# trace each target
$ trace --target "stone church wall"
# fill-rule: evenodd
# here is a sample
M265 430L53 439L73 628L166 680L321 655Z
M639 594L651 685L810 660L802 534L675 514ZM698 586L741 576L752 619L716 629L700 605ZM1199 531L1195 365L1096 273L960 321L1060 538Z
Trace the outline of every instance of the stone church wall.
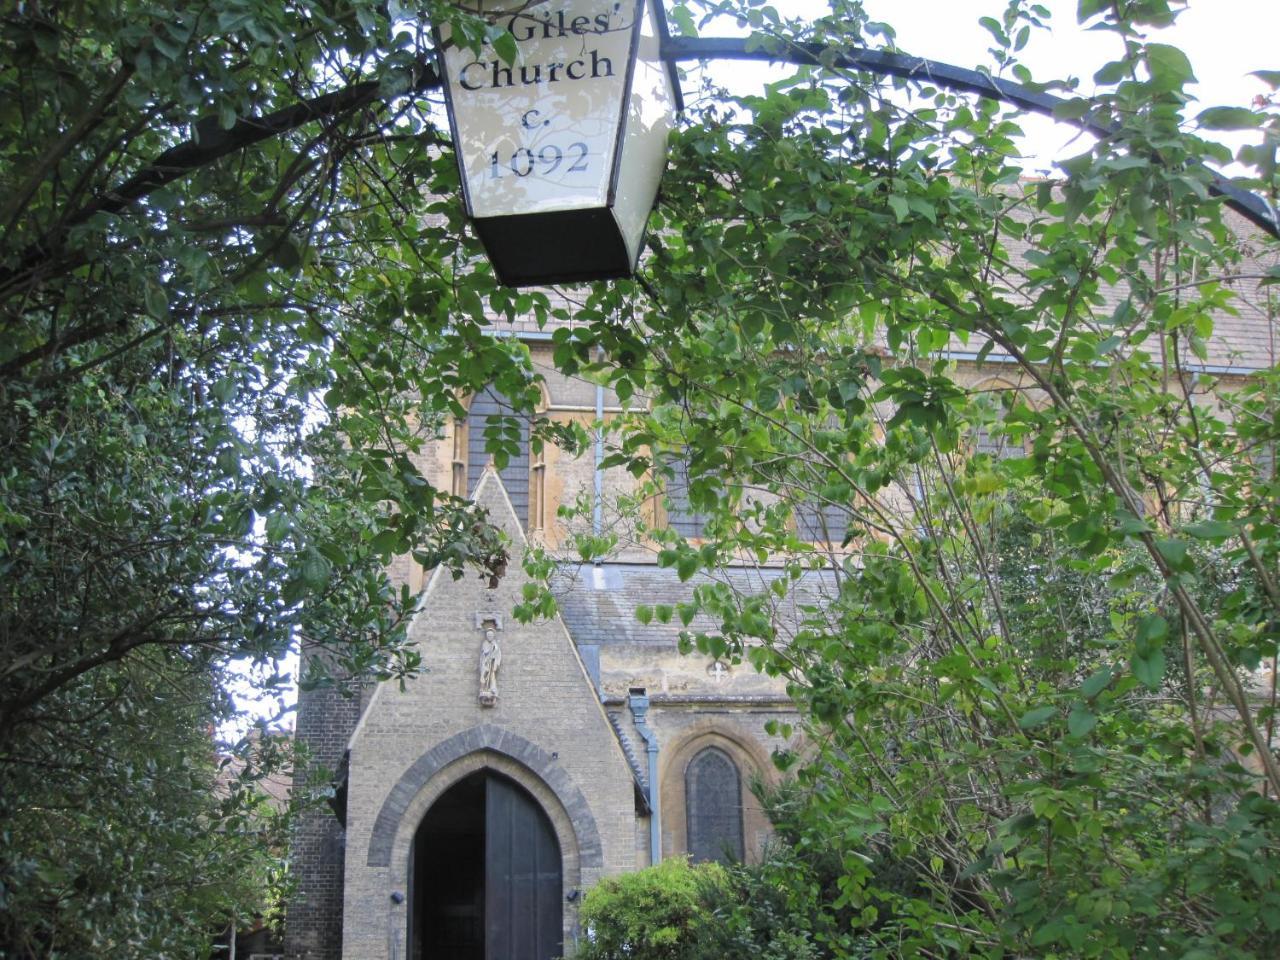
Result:
M456 582L440 571L428 587L421 613L410 629L410 639L422 648L424 671L400 690L385 684L375 695L351 739L342 956L348 960L388 960L405 939L409 852L417 825L434 800L468 773L487 768L513 778L539 802L557 830L564 862L567 944L576 932L572 893L587 888L602 875L635 868L635 788L630 768L571 639L559 619L523 625L509 617L527 579L515 563L495 589L472 575ZM519 547L524 538L495 473L489 471L482 480L476 498ZM480 699L480 655L486 623L495 628L502 654L496 702L487 707Z

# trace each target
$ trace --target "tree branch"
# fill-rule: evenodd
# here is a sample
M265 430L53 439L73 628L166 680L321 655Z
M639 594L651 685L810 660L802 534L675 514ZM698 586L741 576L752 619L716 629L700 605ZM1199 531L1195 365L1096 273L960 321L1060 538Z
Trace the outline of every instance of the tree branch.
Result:
M393 87L380 80L361 81L259 117L247 117L239 120L229 129L223 131L213 119L198 121L196 137L166 150L119 186L82 207L66 219L58 232L23 253L16 268L0 272L0 287L8 286L14 279L50 260L67 228L82 224L98 213L117 213L154 191L228 155L316 120L344 115L388 96L415 94L439 86L440 80L435 68L420 59L409 69L406 83Z

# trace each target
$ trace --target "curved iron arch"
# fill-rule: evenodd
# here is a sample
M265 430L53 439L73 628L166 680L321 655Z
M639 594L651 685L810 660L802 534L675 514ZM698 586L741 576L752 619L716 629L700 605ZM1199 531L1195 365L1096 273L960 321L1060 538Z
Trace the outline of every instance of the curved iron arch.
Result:
M672 37L668 35L662 38L660 56L667 62L722 59L785 62L798 65L835 66L930 83L946 89L1000 100L1073 126L1100 137L1108 137L1117 132L1116 126L1087 114L1077 118L1056 117L1054 109L1069 102L1063 98L982 72L932 60L880 50L855 47L836 52L833 59L831 48L815 43L790 43L780 49L743 38L702 37ZM1226 204L1272 236L1280 240L1280 215L1264 198L1236 186L1220 175L1209 171L1212 178L1209 191L1224 198Z

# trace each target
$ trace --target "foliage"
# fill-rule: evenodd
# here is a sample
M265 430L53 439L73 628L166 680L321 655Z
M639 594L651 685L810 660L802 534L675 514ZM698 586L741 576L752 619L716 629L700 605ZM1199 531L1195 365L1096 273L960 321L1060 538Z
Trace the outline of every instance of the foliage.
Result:
M227 721L234 684L252 668L262 694L280 696L293 681L281 664L305 637L309 683L401 676L416 669L417 655L403 646L403 622L415 599L389 581L385 567L394 556L500 577L507 548L470 506L427 484L410 457L467 394L492 381L519 406L536 397L535 379L520 345L484 336L488 318L548 314L548 298L501 290L460 233L458 208L431 217L429 192L456 193L456 175L423 94L430 74L426 16L399 31L381 2L91 2L7 4L0 19L0 793L13 827L0 836L5 926L17 955L191 955L189 935L248 908L247 855L238 811L209 809L210 725ZM461 36L479 42L485 28L451 5L440 5ZM171 794L158 789L152 823L141 790L164 774L175 778ZM498 423L490 440L499 457L507 451ZM152 892L175 891L161 914Z
M7 957L48 956L205 957L212 936L232 922L234 906L242 922L270 911L282 881L288 813L269 804L254 775L239 774L213 755L211 737L199 726L208 717L206 679L197 674L178 678L148 653L60 689L51 698L62 710L60 723L47 725L26 740L22 761L8 763L0 811L4 830L0 861L0 953ZM259 771L271 764L260 756L241 769ZM268 740L257 745L257 753L280 748Z
M589 960L749 960L805 960L819 955L807 925L815 911L813 903L806 902L793 872L786 875L789 887L776 886L770 877L779 871L771 861L760 867L707 863L692 865L684 858L671 858L644 870L603 880L589 891L583 902L581 921L588 933L577 954Z
M709 616L718 629L686 633L686 646L787 678L813 752L784 759L802 786L783 820L800 856L838 856L825 909L851 922L823 935L826 950L850 956L1271 956L1279 949L1280 775L1274 738L1280 543L1275 516L1276 357L1224 377L1239 311L1264 342L1275 333L1273 243L1228 217L1209 192L1207 166L1231 157L1181 120L1192 72L1183 54L1148 33L1177 12L1156 1L1120 6L1081 4L1082 19L1116 36L1120 56L1096 75L1102 95L1066 104L1116 128L1063 166L1062 180L1021 181L1013 111L913 83L911 105L871 75L829 67L807 69L753 97L712 92L677 141L647 268L637 285L594 290L580 328L560 334L559 364L593 371L626 398L650 397L652 408L614 423L613 464L648 479L636 501L659 494L682 461L692 508L709 519L700 542L641 526L659 545L658 562L697 584L689 604L639 609L640 619ZM838 51L885 33L850 3L814 25L783 23L771 7L720 4L756 32L759 45L811 41ZM1274 199L1276 119L1261 109L1200 115L1200 131L1239 121L1260 134L1254 185ZM1044 12L1016 1L992 25L999 65L1025 78L1015 55ZM723 571L744 562L762 565L756 593ZM827 538L803 537L798 519L826 524ZM585 363L598 343L615 366ZM599 537L580 546L591 557L610 546Z
M1219 383L1208 373L1218 320L1248 295L1266 303L1273 270L1255 265L1209 191L1204 163L1228 156L1182 124L1192 69L1180 52L1144 33L1175 16L1166 0L1089 3L1080 16L1116 36L1121 55L1096 76L1103 96L1063 107L1116 127L1043 184L1019 182L1012 113L915 82L910 107L882 78L818 65L753 97L710 91L679 136L641 279L589 288L555 338L557 367L604 378L623 399L652 398L652 411L617 421L614 459L659 485L686 450L692 503L712 519L704 544L650 530L682 579L745 557L782 563L766 592L745 598L708 583L678 615L714 614L722 629L687 642L789 677L816 752L801 765L796 844L839 852L835 910L854 909L878 953L1267 955L1276 940L1274 703L1252 699L1252 669L1276 656L1277 568L1275 367ZM411 456L470 393L491 382L524 411L536 404L536 376L518 342L487 336L493 319L569 317L544 294L499 288L462 220L455 169L428 97L432 16L470 43L512 44L450 3L115 3L13 5L0 20L0 750L3 796L4 931L29 954L124 952L179 955L144 896L164 855L189 866L184 937L232 910L248 889L196 882L236 875L245 847L193 835L191 825L239 822L202 804L207 721L223 717L236 667L256 663L274 689L279 659L304 636L341 675L388 679L416 669L402 627L414 600L385 575L393 556L500 577L506 548L471 507L425 482ZM803 40L836 51L892 38L851 2L812 24L787 23L768 5L727 2L672 12L679 30L716 11L739 18L765 47ZM1201 111L1200 128L1252 128L1262 141L1241 154L1274 204L1277 119L1265 106ZM990 22L997 68L1028 80L1017 54L1045 13L1017 0ZM174 782L150 835L135 787L155 770ZM817 510L845 543L816 547L795 535L794 515ZM1007 437L1028 455L1003 461L966 452L973 430ZM954 367L958 355L1007 375L998 388L975 389ZM58 863L41 853L51 808L60 810ZM1266 791L1254 792L1239 759L1258 764ZM499 423L486 436L499 459L509 452ZM788 597L801 598L800 619L774 615ZM97 805L120 832L94 833ZM827 950L863 950L826 931Z
M704 901L709 915L705 930L706 953L707 957L749 960L813 960L826 955L818 943L822 939L830 939L831 920L820 900L813 870L784 847L779 845L770 848L760 864L731 863L724 866L725 882L704 890Z
M586 894L579 918L587 935L579 951L587 960L622 960L627 957L648 960L679 960L700 956L699 947L702 926L705 922L703 899L705 891L724 882L723 870L715 863L692 866L684 859L672 858L644 870L602 880Z

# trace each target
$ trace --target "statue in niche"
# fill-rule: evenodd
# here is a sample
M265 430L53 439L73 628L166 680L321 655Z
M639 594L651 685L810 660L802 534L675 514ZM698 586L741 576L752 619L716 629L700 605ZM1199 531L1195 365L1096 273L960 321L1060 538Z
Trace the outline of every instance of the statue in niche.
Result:
M502 660L502 654L497 635L497 625L491 621L484 623L484 639L482 644L479 670L480 684L479 701L482 706L494 706L498 699L497 676Z

